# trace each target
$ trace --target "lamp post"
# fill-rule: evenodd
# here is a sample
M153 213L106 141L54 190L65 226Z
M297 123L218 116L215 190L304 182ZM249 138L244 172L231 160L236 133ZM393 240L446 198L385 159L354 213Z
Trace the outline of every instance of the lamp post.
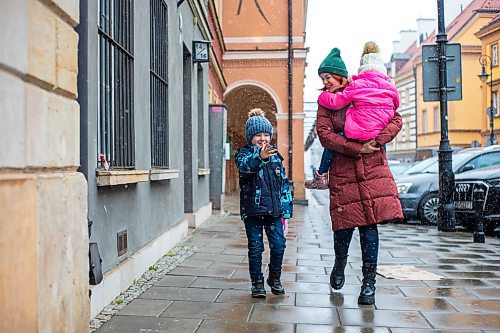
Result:
M448 101L446 53L447 41L447 35L445 30L444 15L444 0L437 0L438 10L438 32L436 39L438 49L439 69L439 89L441 132L441 138L438 153L439 177L439 195L438 218L438 230L448 232L455 231L455 215L453 198L454 182L454 173L452 167L452 151L448 136L448 116L447 101Z
M480 80L484 83L487 81L488 77L490 78L490 106L487 113L488 113L490 120L490 133L489 144L492 145L496 144L496 139L494 133L494 118L496 111L493 104L493 73L492 58L487 55L481 55L479 59L479 63L480 63L482 67L481 72L478 76ZM490 74L486 73L485 66L489 63Z

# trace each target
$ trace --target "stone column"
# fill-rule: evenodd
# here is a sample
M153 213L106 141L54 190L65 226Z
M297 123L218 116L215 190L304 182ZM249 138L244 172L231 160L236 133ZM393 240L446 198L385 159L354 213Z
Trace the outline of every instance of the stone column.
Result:
M83 176L76 171L79 164L79 106L76 101L77 87L77 53L78 35L75 31L79 18L79 0L0 0L0 248L0 333L34 332L89 332L87 202L87 185Z

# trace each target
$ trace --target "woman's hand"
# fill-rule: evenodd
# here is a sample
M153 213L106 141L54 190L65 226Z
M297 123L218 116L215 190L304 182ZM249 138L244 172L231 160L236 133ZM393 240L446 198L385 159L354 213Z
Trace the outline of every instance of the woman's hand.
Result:
M276 155L278 151L277 150L276 148L269 144L265 143L262 147L260 151L260 155L262 160L266 160L270 158L272 156Z
M378 145L374 139L363 144L363 146L361 152L363 154L369 154L380 150L380 148L375 146Z

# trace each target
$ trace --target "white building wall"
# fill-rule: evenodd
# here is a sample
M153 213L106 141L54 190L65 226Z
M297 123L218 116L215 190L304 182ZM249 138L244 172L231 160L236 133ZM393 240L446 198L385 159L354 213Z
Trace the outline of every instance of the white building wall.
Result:
M410 75L403 80L395 82L400 95L400 106L398 110L403 119L403 127L399 134L388 146L388 153L393 156L390 158L398 158L398 154L402 160L410 159L412 154L416 149L416 119L415 100L416 102L415 93L415 81L414 76Z

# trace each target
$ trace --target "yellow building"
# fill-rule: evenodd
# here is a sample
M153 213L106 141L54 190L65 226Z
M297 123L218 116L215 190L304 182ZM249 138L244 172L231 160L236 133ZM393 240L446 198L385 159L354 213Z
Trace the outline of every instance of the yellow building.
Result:
M485 110L492 105L497 110L493 119L494 123L494 134L498 142L500 131L499 91L500 79L499 52L500 28L500 12L485 26L480 29L475 35L482 41L482 54L487 56L482 59L486 59L485 67L485 71L488 75L486 82L482 86L482 110ZM491 132L491 126L490 119L484 111L482 117L481 144L484 145L489 145L489 136Z
M475 34L495 17L500 9L498 3L485 0L474 0L449 24L446 30L449 43L460 43L462 52L462 101L448 101L448 113L449 139L452 147L470 147L474 141L480 142L484 141L481 134L485 124L485 114L482 83L477 76L481 70L479 60L482 50L481 41ZM417 88L417 126L418 150L433 150L439 148L440 136L440 113L439 102L423 102L423 87L420 83ZM416 60L417 82L422 82L422 59L420 54ZM423 44L435 44L435 34L432 34Z

